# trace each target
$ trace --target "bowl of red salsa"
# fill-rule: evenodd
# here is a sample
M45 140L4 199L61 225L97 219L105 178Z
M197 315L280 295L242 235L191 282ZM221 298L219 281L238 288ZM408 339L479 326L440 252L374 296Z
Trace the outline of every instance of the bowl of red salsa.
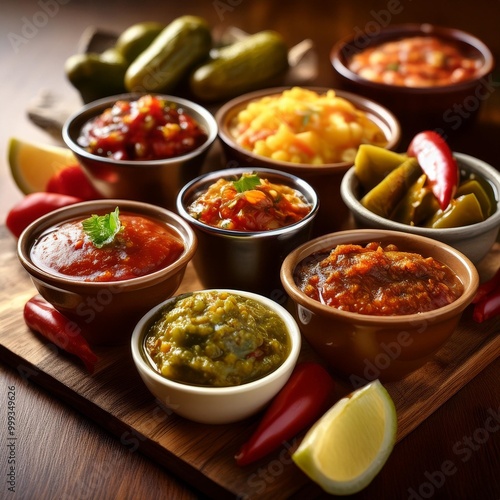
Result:
M21 263L29 274L38 292L58 310L78 325L89 342L94 345L127 343L137 320L152 307L174 295L182 280L186 267L196 251L197 240L193 230L178 215L166 209L137 201L111 199L106 200L83 202L57 210L39 219L26 228L18 241L18 255Z
M336 42L331 51L330 57L340 88L360 93L386 106L393 111L403 126L404 133L411 134L423 127L441 129L448 135L454 135L476 116L482 102L492 90L488 78L494 67L494 58L488 47L473 34L456 29L424 23L392 25L371 33L357 32Z
M314 350L329 363L336 372L354 385L377 379L388 381L401 379L423 366L444 344L456 328L464 310L471 302L479 284L477 269L466 256L454 248L427 237L395 231L374 229L356 229L329 234L307 242L290 253L281 266L281 280L294 308L294 313L303 335Z
M282 291L279 275L279 270L282 260L291 250L311 237L319 203L315 190L305 181L293 175L271 169L238 167L203 174L186 185L180 192L177 199L177 212L194 229L198 242L198 248L193 263L199 277L204 286L210 288L234 288L268 295Z
M217 125L211 113L201 106L188 100L173 96L154 94L132 94L114 96L95 101L84 106L67 120L63 129L63 138L66 144L73 152L97 191L105 198L129 199L153 203L173 209L177 193L182 186L200 173L205 157L217 136Z

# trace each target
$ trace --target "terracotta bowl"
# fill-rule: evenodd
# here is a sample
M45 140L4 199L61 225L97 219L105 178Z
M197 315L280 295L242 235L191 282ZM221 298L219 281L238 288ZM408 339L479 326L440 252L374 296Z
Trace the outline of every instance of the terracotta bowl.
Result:
M135 328L132 336L131 345L133 360L138 371L147 388L159 401L181 417L206 424L225 424L245 419L261 410L279 391L289 378L296 364L301 346L301 336L296 322L287 310L272 300L249 292L233 290L225 290L234 294L253 299L276 313L285 323L290 338L290 348L287 358L278 368L260 379L239 385L223 387L216 387L192 385L171 380L161 375L149 360L144 345L149 328L161 314L163 309L172 307L175 302L189 294L180 295L163 302L144 315ZM225 291L220 289L215 291Z
M342 182L341 189L341 195L353 216L357 228L375 228L399 231L429 237L452 246L463 253L474 263L478 263L490 250L497 239L500 228L500 172L486 163L476 158L460 153L454 153L460 169L476 174L487 181L493 191L496 201L496 210L490 217L480 223L454 228L428 228L416 226L412 226L387 219L370 211L360 203L361 193L359 181L354 171L354 167L347 172Z
M228 102L219 109L215 116L218 124L219 134L228 167L268 168L283 171L301 178L310 184L316 192L320 200L321 206L316 220L315 229L315 234L323 234L341 228L348 213L347 209L340 196L340 182L345 172L352 166L352 162L341 162L332 164L316 165L300 164L275 160L255 154L239 146L231 133L230 125L238 113L252 101L257 100L267 95L273 95L281 93L286 88L272 88L243 95ZM385 134L388 142L387 149L394 149L399 141L401 132L399 123L391 112L375 102L360 95L356 95L348 92L335 90L337 96L344 98L352 103L381 128ZM324 93L329 89L309 87L319 93Z
M410 138L422 129L440 129L448 136L471 122L477 114L482 102L493 91L487 81L487 76L492 72L494 65L493 55L487 46L474 36L464 31L428 24L403 24L382 28L373 34L355 33L338 41L331 50L330 59L339 82L340 88L357 93L382 104L392 111L401 123L404 134ZM356 54L368 48L382 43L412 36L429 36L433 36L456 45L470 55L479 58L482 63L481 69L472 80L450 85L429 87L406 87L382 83L373 82L361 77L349 69L349 61Z
M319 201L314 189L303 180L289 173L263 168L232 168L203 174L186 185L180 192L177 199L177 212L192 228L197 236L198 246L193 262L199 278L203 285L208 288L234 288L276 297L277 292L283 294L279 276L279 271L282 261L289 252L311 238L319 206ZM219 179L236 180L245 172L254 172L262 178L274 183L289 186L301 192L312 208L309 214L299 222L285 227L266 231L255 231L249 232L229 230L210 226L192 217L188 210L189 205L212 184Z
M147 161L123 161L97 155L90 153L78 144L78 138L85 123L113 105L118 100L135 100L141 95L132 93L104 98L87 104L67 119L63 128L63 138L66 146L72 150L96 190L105 198L128 199L156 204L174 210L177 192L190 180L197 176L201 171L205 157L217 136L217 125L214 118L210 112L198 104L175 96L163 95L165 99L181 107L201 125L208 135L207 141L193 151L178 157Z
M295 316L304 337L317 354L325 359L334 371L353 384L362 384L378 378L382 381L398 380L424 365L444 344L455 330L464 310L470 303L478 287L479 279L476 269L469 259L452 247L422 236L386 230L343 230L318 238L304 244L289 254L283 263L281 270L282 282L292 302ZM377 316L345 311L323 304L306 295L296 284L295 273L298 265L306 259L314 259L311 255L319 251L328 251L340 244L365 244L373 241L395 244L399 250L419 253L425 257L432 257L449 267L463 284L464 290L461 296L451 303L436 310L407 315Z
M197 244L196 237L188 224L177 215L163 208L144 203L125 200L101 200L80 203L57 210L40 218L25 229L18 240L18 255L21 263L29 274L39 293L57 309L78 325L89 342L94 345L113 345L129 341L133 328L141 316L155 305L174 295L182 280L187 265L195 253ZM184 250L178 259L169 266L143 276L120 281L100 282L83 281L59 274L52 273L37 266L31 258L31 248L41 234L52 226L81 217L113 211L118 206L120 211L146 216L167 225L171 230L184 243Z

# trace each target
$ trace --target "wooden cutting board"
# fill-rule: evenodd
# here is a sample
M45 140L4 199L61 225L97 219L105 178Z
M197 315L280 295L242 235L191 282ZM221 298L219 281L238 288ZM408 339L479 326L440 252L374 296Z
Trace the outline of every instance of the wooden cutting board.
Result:
M15 242L3 225L0 229L0 273L2 285L0 291L0 360L10 365L28 380L39 384L117 436L121 443L131 451L142 452L206 494L219 498L255 498L263 493L276 499L305 494L314 486L292 463L285 448L251 466L239 468L233 458L239 447L251 433L258 420L258 416L236 424L217 426L202 425L178 417L162 407L146 389L135 370L128 346L98 350L101 360L95 374L90 377L76 359L61 352L25 327L22 315L24 303L37 292L17 259ZM398 442L402 439L496 358L500 355L500 318L479 325L473 322L469 307L452 337L429 363L403 380L385 385L396 404L398 416ZM488 279L500 263L500 242L494 248L478 267L482 279ZM193 268L189 266L179 292L200 289L199 283ZM339 381L338 396L346 394L351 389ZM305 344L302 357L315 357ZM287 445L294 449L301 440L299 436Z

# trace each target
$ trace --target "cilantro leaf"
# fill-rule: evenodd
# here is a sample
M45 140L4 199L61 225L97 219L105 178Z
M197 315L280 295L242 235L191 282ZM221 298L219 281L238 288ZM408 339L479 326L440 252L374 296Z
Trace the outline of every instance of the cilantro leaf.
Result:
M255 174L252 175L242 175L239 180L232 182L238 192L242 193L242 192L254 189L260 184L260 177Z
M119 217L119 210L117 206L113 212L100 216L95 214L88 218L82 221L83 230L89 237L94 246L101 248L105 245L111 243L116 235L121 230L121 225Z

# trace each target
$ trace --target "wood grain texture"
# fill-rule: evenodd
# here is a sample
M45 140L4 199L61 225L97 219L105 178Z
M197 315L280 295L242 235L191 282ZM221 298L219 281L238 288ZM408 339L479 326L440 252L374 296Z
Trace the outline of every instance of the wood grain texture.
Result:
M173 498L180 500L193 500L199 497L184 484L165 473L163 469L139 452L124 451L122 445L99 425L94 423L50 394L20 379L17 372L0 363L0 381L7 387L15 388L16 400L16 428L18 439L16 447L17 484L16 493L8 495L3 488L0 498L79 499L101 498L134 499L137 491L149 491L148 499Z
M240 445L250 434L256 423L256 418L225 426L208 426L188 421L177 416L167 409L148 392L134 368L128 346L98 349L101 359L94 376L88 375L78 361L55 348L27 329L22 319L22 305L35 291L27 275L18 262L13 241L3 227L0 231L0 270L9 282L0 292L0 326L2 333L0 344L0 358L30 380L39 384L117 436L121 444L131 451L140 451L184 480L193 483L208 495L222 498L243 495L249 498L257 497L265 482L266 492L280 498L286 498L307 490L309 482L305 476L298 475L285 448L254 465L243 468L236 467L233 457ZM403 380L385 385L395 401L398 415L398 441L402 440L482 370L500 355L500 320L478 325L471 320L471 311L467 309L459 326L447 343L429 363ZM499 249L498 245L481 264L480 272L485 278L490 275L494 266L498 264ZM193 268L189 266L179 292L200 289ZM283 470L274 482L267 484L257 473L263 469L278 466ZM351 389L340 382L338 388L339 397ZM304 356L315 357L305 346ZM298 443L300 436L289 445L293 449Z

